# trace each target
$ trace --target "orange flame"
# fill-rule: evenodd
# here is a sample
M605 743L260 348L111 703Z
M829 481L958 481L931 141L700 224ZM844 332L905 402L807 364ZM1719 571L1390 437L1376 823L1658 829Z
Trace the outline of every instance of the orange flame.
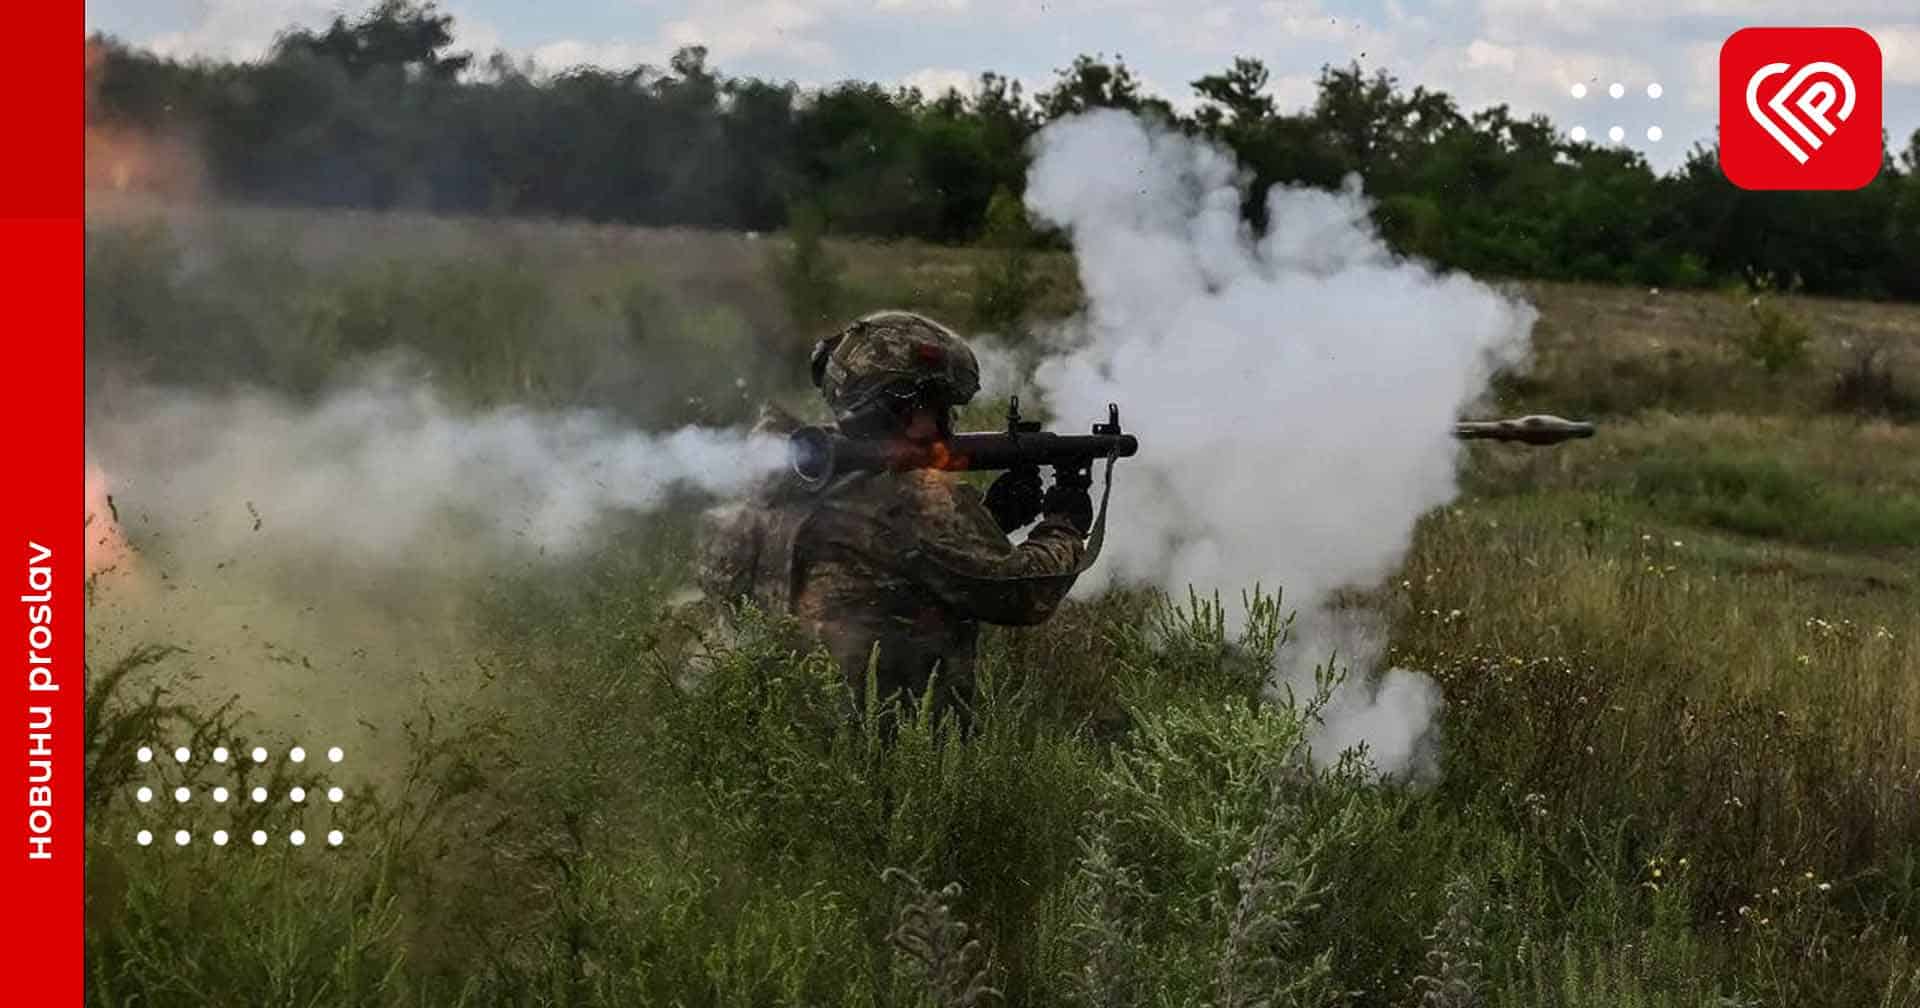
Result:
M133 552L123 533L108 487L106 473L89 459L85 486L86 513L85 567L88 575L130 567Z
M945 441L935 441L928 449L931 468L948 471L963 470L967 468L968 457L954 450L950 443Z
M201 166L190 145L177 138L153 134L140 129L104 121L97 102L97 90L106 55L103 48L89 40L85 52L86 89L85 184L89 193L136 193L172 198L191 197L201 189Z

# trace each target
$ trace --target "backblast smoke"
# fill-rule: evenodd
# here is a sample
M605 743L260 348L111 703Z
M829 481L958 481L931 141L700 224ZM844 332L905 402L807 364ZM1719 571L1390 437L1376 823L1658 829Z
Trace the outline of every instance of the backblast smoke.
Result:
M187 651L183 690L208 703L239 696L241 710L309 747L338 744L374 758L397 755L395 729L429 703L441 711L463 703L482 687L470 600L475 588L516 569L551 569L604 547L608 518L657 511L683 489L730 495L786 462L784 441L735 431L693 428L647 434L595 412L501 409L471 414L451 408L428 386L376 373L308 405L261 393L210 394L160 387L122 388L89 421L89 453L97 474L90 493L89 562L102 586L89 617L91 648L104 664L141 643L166 643Z
M517 550L566 558L590 547L600 519L612 513L653 511L677 488L732 494L786 462L785 441L728 430L688 427L660 434L633 431L596 412L502 408L470 416L449 410L432 388L378 374L305 407L263 394L206 397L176 390L135 392L89 430L90 440L125 495L164 527L194 526L193 546L213 554L257 546L372 565L441 568L495 560Z

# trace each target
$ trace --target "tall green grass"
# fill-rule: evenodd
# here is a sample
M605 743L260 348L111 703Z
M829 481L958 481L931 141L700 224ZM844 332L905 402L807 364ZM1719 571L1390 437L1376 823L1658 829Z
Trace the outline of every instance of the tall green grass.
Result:
M1433 789L1376 784L1357 761L1316 772L1300 752L1313 709L1261 697L1259 672L1287 641L1281 607L1259 597L1237 637L1212 601L1121 600L1074 611L1100 629L1089 643L1074 624L990 636L975 735L963 741L923 710L886 746L873 708L849 721L837 669L780 622L748 611L729 640L704 640L636 573L653 569L663 542L651 536L587 581L497 588L496 704L415 737L416 758L392 793L362 804L342 850L135 849L126 840L142 813L114 788L93 817L90 956L102 1004L135 991L143 1003L496 1004L949 1004L968 988L905 951L898 932L931 898L980 945L969 977L1020 1004L1803 1004L1916 1003L1904 941L1918 921L1912 735L1887 712L1914 708L1887 677L1913 658L1866 633L1831 638L1819 659L1833 680L1882 678L1880 691L1822 689L1800 699L1746 677L1718 682L1709 667L1746 652L1708 642L1685 667L1659 663L1679 577L1633 589L1645 566L1555 588L1564 656L1489 654L1475 639L1512 640L1529 620L1508 596L1458 597L1468 613L1452 620L1407 614L1395 647L1400 661L1441 671L1450 698L1443 780ZM1578 546L1522 519L1512 549L1484 550L1464 517L1426 531L1417 565L1445 557L1473 582L1500 566L1517 598L1550 590L1503 565ZM1607 585L1614 621L1580 602ZM1625 536L1609 548L1641 560Z
M1920 1006L1920 663L1911 574L1920 472L1910 428L1810 420L1797 405L1771 416L1766 375L1717 389L1620 375L1617 402L1674 409L1606 423L1599 438L1547 453L1473 449L1466 499L1423 520L1404 568L1384 588L1354 599L1391 615L1390 660L1436 677L1446 694L1435 783L1380 783L1359 757L1322 768L1303 757L1317 699L1270 696L1267 673L1292 644L1284 597L1168 599L1133 591L1068 605L1046 626L985 635L974 733L963 739L921 710L884 743L875 706L848 717L838 671L779 618L742 611L722 633L712 610L683 600L691 506L612 530L588 563L496 572L461 598L477 662L460 705L423 707L405 720L405 760L357 786L338 810L172 808L133 800L135 780L207 787L206 769L134 765L135 746L284 744L253 712L184 702L200 658L164 646L93 655L88 708L88 999L99 1005L819 1005ZM97 228L89 240L89 342L97 368L204 391L248 382L312 396L351 362L404 352L461 409L508 403L609 405L637 425L732 420L765 394L794 394L806 340L763 250L707 238L437 224L383 262L324 254L272 232ZM906 304L962 318L968 254L844 246L850 291L897 290ZM134 845L132 835L185 817L196 831L269 829L274 846ZM1617 348L1548 341L1543 395L1605 370ZM295 822L347 834L341 849L284 844ZM283 770L248 780L282 790L304 780ZM393 236L385 219L328 226ZM1607 310L1642 313L1638 293Z

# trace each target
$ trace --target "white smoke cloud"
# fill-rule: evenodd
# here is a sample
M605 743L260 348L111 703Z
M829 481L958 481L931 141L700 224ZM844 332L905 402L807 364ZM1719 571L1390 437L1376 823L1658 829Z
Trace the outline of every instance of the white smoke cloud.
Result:
M975 399L981 402L996 402L1010 395L1024 394L1031 368L1028 362L1023 361L1019 352L992 335L980 335L969 338L969 346L974 351L979 368L980 387Z
M564 558L587 548L597 521L611 514L654 510L678 487L733 494L785 462L785 442L734 431L688 428L660 435L624 429L603 414L581 411L545 413L513 408L466 416L449 409L431 388L378 377L339 391L313 406L298 406L259 393L204 397L170 391L135 394L89 424L89 442L120 496L147 521L210 554L247 547L325 557L359 564L431 567L454 556L491 558L518 552Z
M1100 417L1112 400L1141 438L1141 455L1120 465L1113 496L1114 534L1079 590L1093 592L1117 582L1151 583L1181 598L1189 586L1231 598L1252 585L1283 588L1305 631L1277 676L1297 688L1311 684L1312 666L1335 650L1359 663L1329 709L1315 753L1329 759L1343 746L1365 742L1383 773L1416 769L1438 700L1437 688L1413 672L1370 675L1377 636L1325 607L1335 591L1375 585L1402 563L1418 517L1455 496L1458 452L1449 427L1497 370L1523 362L1535 311L1463 275L1442 273L1392 255L1373 230L1356 181L1341 192L1278 188L1268 194L1269 228L1256 236L1240 220L1241 175L1229 153L1105 109L1053 124L1038 136L1026 199L1033 214L1070 232L1090 308L1057 333L1065 348L1041 364L1035 379L1063 424Z

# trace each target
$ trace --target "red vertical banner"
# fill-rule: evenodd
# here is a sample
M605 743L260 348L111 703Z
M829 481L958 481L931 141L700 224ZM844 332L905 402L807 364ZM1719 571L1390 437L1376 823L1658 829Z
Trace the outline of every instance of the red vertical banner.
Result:
M84 495L83 332L85 80L84 9L80 3L25 4L10 12L10 58L0 62L0 77L12 109L11 141L0 159L0 302L4 309L5 364L0 367L0 410L4 410L0 489L0 602L8 667L0 731L13 739L1 761L0 861L12 916L4 945L9 963L0 987L7 1004L75 1005L83 1002L83 780Z

